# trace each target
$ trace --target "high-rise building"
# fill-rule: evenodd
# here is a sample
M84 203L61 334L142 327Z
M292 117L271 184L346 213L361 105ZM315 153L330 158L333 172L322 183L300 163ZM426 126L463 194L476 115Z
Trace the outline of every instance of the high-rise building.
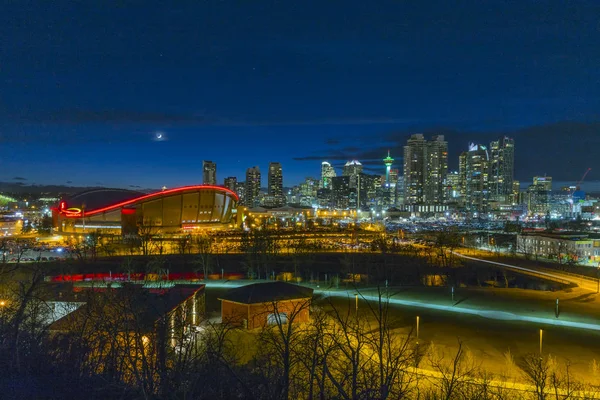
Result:
M224 179L224 187L225 187L235 192L237 189L237 178L235 177L228 177Z
M350 207L351 199L354 197L356 190L350 188L350 176L338 176L331 179L332 185L331 193L332 207L340 209L347 209Z
M285 199L283 191L283 181L282 168L280 162L272 162L269 164L268 183L268 194L272 199L272 203L276 206L280 206L285 203Z
M260 190L261 188L261 173L259 167L255 166L247 169L246 174L246 183L245 198L245 202L248 207L253 207L258 206Z
M203 163L203 184L212 185L216 185L217 180L216 177L216 173L217 167L215 162L204 160Z
M332 178L337 176L334 168L329 162L325 161L323 161L321 167L321 177L320 188L327 189L331 189L331 180Z
M422 134L414 134L408 139L407 144L404 148L404 175L405 193L404 200L405 204L440 204L444 203L444 194L445 190L444 183L446 178L448 165L448 156L447 143L442 135L434 136L431 141L427 141Z
M426 204L443 204L445 201L445 183L448 167L448 144L443 135L433 136L432 140L427 143L427 148L426 156L427 162L425 174L425 190L423 202Z
M272 196L279 196L283 195L283 183L282 168L280 162L272 162L269 164L268 183L268 194Z
M460 185L459 183L460 196L462 199L466 199L466 193L467 171L467 160L468 152L464 151L459 156L459 175Z
M504 202L508 202L513 189L512 185L514 178L514 140L507 137L503 137L498 140L490 143L490 163L489 182L490 198L497 201Z
M345 176L357 176L358 174L362 173L363 169L363 165L357 160L351 160L353 161L348 161L344 166L342 175Z
M469 150L466 154L466 179L465 185L466 187L466 206L469 211L480 213L487 212L489 196L489 155L486 146L475 144L470 144Z
M551 192L552 190L552 177L546 176L535 176L533 179L533 185L542 189L546 191Z
M516 180L513 180L512 185L512 190L511 194L510 199L511 204L516 205L520 203L520 182Z
M461 176L458 171L454 171L447 174L446 183L447 193L446 197L448 201L455 202L461 197Z
M401 205L405 204L404 198L405 192L405 183L404 176L398 176L397 180L396 189L396 205L400 206Z
M246 198L246 182L237 182L235 187L235 191L238 195L239 199L238 203L241 205L247 205Z
M395 184L397 183L399 175L399 170L397 169L390 169L389 174L389 179L390 183Z
M546 215L550 209L550 196L552 189L552 177L544 176L535 176L533 179L533 184L529 186L526 193L526 197L528 210L531 215Z
M418 204L423 202L424 188L424 175L426 168L426 148L427 142L422 134L414 134L408 139L406 147L404 145L404 179L405 189L404 204Z

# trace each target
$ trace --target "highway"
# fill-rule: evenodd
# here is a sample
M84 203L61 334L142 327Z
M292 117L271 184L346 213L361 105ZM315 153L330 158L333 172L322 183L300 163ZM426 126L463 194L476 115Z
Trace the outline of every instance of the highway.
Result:
M583 289L598 293L599 285L599 280L591 278L559 271L548 270L539 268L527 268L489 260L468 256L454 251L453 254L459 257L470 260L493 265L517 271L525 274L563 283L567 283L574 284Z

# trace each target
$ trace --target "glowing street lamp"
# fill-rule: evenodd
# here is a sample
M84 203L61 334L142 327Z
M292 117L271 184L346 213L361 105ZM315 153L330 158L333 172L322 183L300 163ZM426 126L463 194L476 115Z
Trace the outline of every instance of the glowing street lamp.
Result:
M420 317L418 316L416 316L416 328L417 342L418 344L419 337L420 321Z

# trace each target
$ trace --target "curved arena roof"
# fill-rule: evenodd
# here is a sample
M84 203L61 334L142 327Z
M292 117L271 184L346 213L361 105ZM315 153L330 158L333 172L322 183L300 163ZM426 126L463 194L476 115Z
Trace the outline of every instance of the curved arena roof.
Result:
M97 189L84 192L75 195L67 199L61 200L57 211L66 218L73 218L90 217L94 215L112 211L139 203L156 199L162 197L179 194L190 191L196 191L211 190L223 192L233 196L237 202L240 199L236 193L224 187L208 185L194 185L164 190L148 194L129 190L113 189Z

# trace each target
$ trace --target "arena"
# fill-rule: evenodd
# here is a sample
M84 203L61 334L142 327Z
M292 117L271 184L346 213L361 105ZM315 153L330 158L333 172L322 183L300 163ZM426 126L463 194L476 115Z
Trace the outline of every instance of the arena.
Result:
M205 185L195 185L163 190L151 194L121 189L96 189L83 192L61 200L53 210L53 221L56 232L73 233L82 233L96 231L125 235L138 233L140 229L147 228L160 229L161 233L178 233L187 232L191 233L208 229L226 229L238 226L241 221L241 214L238 218L237 205L238 197L234 192L224 187Z

